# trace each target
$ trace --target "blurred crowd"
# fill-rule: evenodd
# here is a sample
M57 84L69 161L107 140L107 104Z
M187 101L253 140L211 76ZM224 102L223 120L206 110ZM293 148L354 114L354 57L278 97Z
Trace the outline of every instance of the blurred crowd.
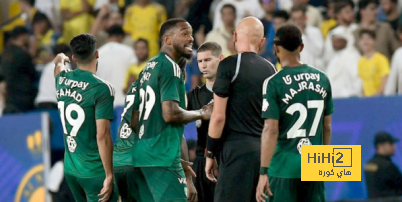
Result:
M275 64L278 70L282 68L276 58L273 47L275 31L286 22L294 23L302 30L304 46L301 56L301 61L326 73L331 81L334 98L362 97L401 94L402 90L402 53L401 45L402 35L402 0L35 0L6 0L0 2L0 7L9 12L3 15L0 26L0 114L18 113L36 109L57 109L56 92L54 83L52 58L60 52L72 56L68 45L71 38L80 33L90 33L96 37L99 53L98 76L110 82L116 88L115 106L124 106L124 96L130 83L135 81L148 59L156 55L159 49L159 33L160 25L169 18L178 17L186 19L193 26L194 50L201 44L207 41L215 41L221 45L225 56L236 54L233 38L233 33L239 20L248 16L254 16L260 19L265 28L266 42L260 50L260 55ZM186 89L190 90L203 82L194 53L194 58L187 62L187 71ZM75 69L75 64L71 63L68 68Z

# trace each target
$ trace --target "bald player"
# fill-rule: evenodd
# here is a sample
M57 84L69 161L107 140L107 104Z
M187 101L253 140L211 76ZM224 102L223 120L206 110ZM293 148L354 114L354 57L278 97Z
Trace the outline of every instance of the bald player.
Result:
M274 74L276 70L273 64L260 56L257 53L264 44L265 40L264 35L264 27L258 18L248 17L242 20L237 27L234 36L235 46L238 52L237 55L230 56L220 62L218 69L216 80L213 87L214 97L214 108L210 122L207 141L207 160L205 169L208 179L216 183L215 194L214 201L223 202L221 201L242 202L255 201L255 192L259 177L260 161L261 133L264 125L264 121L261 117L262 101L262 85L265 79ZM220 152L219 176L217 176L216 154Z

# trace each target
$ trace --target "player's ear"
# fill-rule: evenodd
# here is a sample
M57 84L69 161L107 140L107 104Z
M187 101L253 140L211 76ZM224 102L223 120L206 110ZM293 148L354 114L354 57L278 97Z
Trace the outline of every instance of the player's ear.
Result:
M219 59L221 62L224 58L224 55L222 54L220 54Z
M259 46L259 48L263 47L266 41L266 38L265 37L261 39Z
M76 61L76 58L74 54L72 56L72 60L74 63L78 63Z
M275 53L278 54L279 54L279 47L278 46L274 44Z
M236 30L233 34L233 39L236 44L237 41L237 34Z
M302 52L304 48L304 44L301 44L300 48L300 52Z
M169 35L165 35L164 40L165 44L167 45L171 45L172 43L171 37Z
M97 50L95 53L95 57L98 58L99 58L99 52Z

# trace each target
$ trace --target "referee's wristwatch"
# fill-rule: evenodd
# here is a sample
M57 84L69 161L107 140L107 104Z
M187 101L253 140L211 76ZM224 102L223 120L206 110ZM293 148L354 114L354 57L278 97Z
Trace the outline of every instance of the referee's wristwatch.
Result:
M269 168L267 167L260 167L260 169L259 174L262 175L267 175L268 171Z
M215 159L215 154L210 151L207 151L206 154L207 159L208 158Z

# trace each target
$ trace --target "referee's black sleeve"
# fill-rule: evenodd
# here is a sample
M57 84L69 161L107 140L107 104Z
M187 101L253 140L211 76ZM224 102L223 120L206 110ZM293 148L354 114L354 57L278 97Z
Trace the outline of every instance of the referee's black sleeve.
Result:
M232 56L229 56L220 62L218 68L216 80L213 87L213 92L220 97L224 98L229 96L231 88L231 82L234 76L236 68L236 58Z

